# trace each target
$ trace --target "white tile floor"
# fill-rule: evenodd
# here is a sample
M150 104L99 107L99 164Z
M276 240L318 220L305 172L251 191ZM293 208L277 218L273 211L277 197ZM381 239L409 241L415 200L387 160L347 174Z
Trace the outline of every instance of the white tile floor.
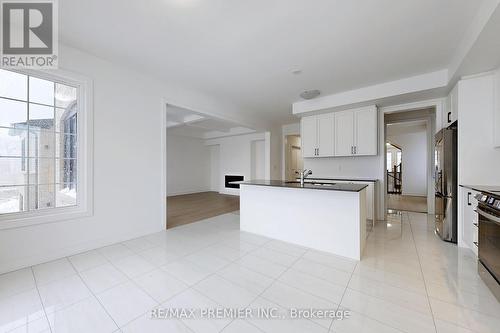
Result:
M238 214L228 214L200 222L6 274L0 276L0 332L209 332L439 332L500 332L500 305L478 276L475 258L471 252L441 241L434 234L426 215L417 213L403 213L402 218L393 216L385 223L379 223L369 237L363 261L357 262L239 231ZM343 320L318 319L266 320L257 318L232 320L228 319L209 320L205 319L150 320L151 309L158 308L213 308L220 307L243 308L271 307L284 311L289 308L349 309L351 317Z

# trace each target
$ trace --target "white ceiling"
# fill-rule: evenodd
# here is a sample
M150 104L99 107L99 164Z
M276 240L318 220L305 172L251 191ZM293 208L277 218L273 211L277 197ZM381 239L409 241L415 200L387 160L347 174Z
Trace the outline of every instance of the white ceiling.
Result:
M173 105L167 105L167 133L170 135L178 135L204 139L208 139L226 136L253 133L255 130L242 126L236 123L216 118L200 113Z
M408 121L397 123L387 124L387 129L386 133L388 137L407 134L414 133L425 132L427 127L426 120L417 120L413 121Z
M325 95L447 68L482 0L324 0L304 1L282 0L169 0L127 1L125 6L123 0L65 0L59 2L61 42L107 59L146 71L164 80L195 89L232 102L239 107L233 112L241 112L274 123L284 123L292 121L291 104L299 100L299 93L308 89L318 89ZM291 74L296 69L303 70L300 75Z

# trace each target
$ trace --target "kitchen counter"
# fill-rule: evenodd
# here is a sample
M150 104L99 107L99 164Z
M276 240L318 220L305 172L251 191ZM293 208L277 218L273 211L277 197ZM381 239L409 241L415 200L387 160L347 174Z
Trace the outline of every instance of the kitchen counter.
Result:
M474 190L480 192L488 193L494 195L500 195L500 186L477 185L465 185L461 184L460 186L466 188Z
M308 189L323 190L338 191L359 192L367 187L369 185L363 184L337 183L323 183L318 179L308 178L302 186L299 181L264 180L254 180L238 182L233 182L242 185L253 185L262 186L283 187L287 188Z
M333 178L327 177L309 177L306 179L311 180L317 180L322 181L320 180L327 181L344 181L361 182L374 183L378 182L378 179L372 178L361 178L363 177L357 178L335 177Z
M368 184L338 183L323 185L315 185L311 183L307 183L302 186L297 182L289 182L274 180L253 180L240 182L240 230L330 253L350 258L356 260L360 260L365 246L368 225L367 212L367 195Z

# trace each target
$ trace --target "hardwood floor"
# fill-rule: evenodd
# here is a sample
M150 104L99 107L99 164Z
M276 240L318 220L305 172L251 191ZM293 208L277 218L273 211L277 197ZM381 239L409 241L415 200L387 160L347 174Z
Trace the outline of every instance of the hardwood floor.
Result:
M215 192L202 192L198 193L174 196L167 197L167 228L169 229L174 227L191 223L219 215L239 210L239 196L226 195Z
M418 196L409 196L392 194L388 194L387 199L388 200L387 204L387 208L390 209L401 211L420 212L427 213L427 198Z

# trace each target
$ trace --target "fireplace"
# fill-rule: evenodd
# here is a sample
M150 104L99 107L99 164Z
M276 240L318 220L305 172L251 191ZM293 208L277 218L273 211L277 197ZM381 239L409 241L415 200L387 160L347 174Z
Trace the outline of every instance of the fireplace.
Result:
M234 188L239 189L241 185L237 184L229 184L232 182L239 181L243 181L244 179L244 177L243 176L233 175L225 175L225 187L228 188Z

